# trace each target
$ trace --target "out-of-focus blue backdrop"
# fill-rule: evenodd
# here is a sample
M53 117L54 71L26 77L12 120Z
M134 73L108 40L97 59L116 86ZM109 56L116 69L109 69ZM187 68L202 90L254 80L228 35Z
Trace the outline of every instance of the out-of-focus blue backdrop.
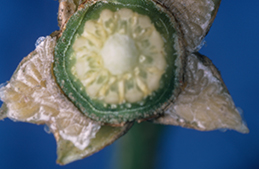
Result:
M159 144L159 148L157 152L156 165L156 169L186 169L190 168L209 169L259 169L259 114L258 110L259 102L259 56L258 52L259 46L259 35L258 31L259 23L259 1L255 0L245 1L237 0L233 1L227 0L223 0L215 21L206 39L206 43L200 52L212 59L213 63L218 67L229 90L237 106L242 108L244 112L244 117L250 130L250 134L241 134L234 131L220 132L222 131L202 132L196 131L173 126L167 126ZM45 36L58 29L56 20L58 4L57 0L14 0L10 1L1 1L0 12L0 83L7 82L20 61L35 48L34 44L38 37ZM93 155L83 160L78 161L63 167L55 164L56 154L56 144L53 136L47 133L43 130L43 126L39 126L25 123L13 122L6 118L4 121L0 121L0 169L7 169L79 169L83 168L92 169L105 169L109 168L116 143Z

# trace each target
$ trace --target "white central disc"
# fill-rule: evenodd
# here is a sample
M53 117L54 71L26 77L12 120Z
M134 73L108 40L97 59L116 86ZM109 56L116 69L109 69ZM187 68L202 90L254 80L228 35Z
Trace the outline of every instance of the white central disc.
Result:
M85 91L87 95L92 99L97 99L103 102L107 106L106 104L115 104L114 105L128 103L137 103L146 98L154 92L158 90L160 86L160 81L168 66L165 57L166 54L164 46L164 42L162 37L148 16L139 14L129 9L123 8L115 12L105 9L100 13L100 18L97 20L87 20L84 26L84 31L80 34L78 34L73 45L73 52L70 59L74 60L71 64L71 72L82 85L80 90Z
M135 44L134 40L129 37L130 36L119 34L120 33L115 33L115 34L109 37L105 43L101 51L101 55L102 57L104 62L104 66L114 75L119 75L132 70L136 65L137 67L138 59L138 53L139 53L135 45Z

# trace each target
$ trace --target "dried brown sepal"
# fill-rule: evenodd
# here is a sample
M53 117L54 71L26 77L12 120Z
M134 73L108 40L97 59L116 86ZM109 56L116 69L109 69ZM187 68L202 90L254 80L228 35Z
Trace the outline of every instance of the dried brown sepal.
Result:
M86 156L95 152L98 151L118 138L130 128L131 124L126 124L122 127L118 127L114 128L103 126L99 123L91 120L85 116L68 100L59 87L56 82L52 72L53 54L56 42L56 38L47 37L35 50L22 60L17 69L8 83L0 88L0 98L4 103L1 109L1 118L7 117L15 121L20 121L38 124L46 124L54 135L58 142L59 156L62 156L62 159L67 159L60 163L72 162L71 156L78 156L77 151L71 151L69 154L60 150L68 149L62 146L61 142L69 143L70 148L80 150L80 152ZM98 138L95 136L102 134L105 129L107 137L105 138L98 136ZM75 160L79 158L72 158Z
M76 11L78 7L84 0L59 0L58 18L58 25L60 28L64 26L65 22L69 19L71 15L73 15L75 11Z
M174 103L170 104L172 105L166 109L164 116L163 116L153 121L156 123L174 125L190 128L203 131L206 131L218 129L232 129L238 131L242 133L248 133L249 131L233 101L224 83L218 70L209 59L205 56L196 53L188 56L187 60L187 64L185 72L185 80L182 89L182 91Z
M164 5L175 17L178 23L180 24L181 30L184 36L185 44L187 49L191 52L199 50L201 42L208 32L214 20L220 4L221 0L153 0L160 3Z
M61 139L57 139L57 147L58 145L57 152L58 156L57 163L64 165L71 162L82 159L86 157L91 155L96 152L111 144L112 143L127 132L131 127L133 123L128 124L124 125L126 126L120 127L102 126L101 128L96 135L96 137L92 139L90 144L89 145L89 146L82 150L78 148L71 142L67 140Z

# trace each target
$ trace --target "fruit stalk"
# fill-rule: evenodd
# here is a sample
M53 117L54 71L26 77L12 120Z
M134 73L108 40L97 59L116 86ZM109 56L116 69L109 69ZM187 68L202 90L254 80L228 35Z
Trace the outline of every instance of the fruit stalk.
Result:
M156 164L158 160L157 155L157 151L159 147L160 138L163 133L165 127L161 125L153 125L150 123L145 122L140 124L135 124L131 130L123 137L119 140L117 144L115 157L112 162L113 166L110 168L121 169L155 169Z

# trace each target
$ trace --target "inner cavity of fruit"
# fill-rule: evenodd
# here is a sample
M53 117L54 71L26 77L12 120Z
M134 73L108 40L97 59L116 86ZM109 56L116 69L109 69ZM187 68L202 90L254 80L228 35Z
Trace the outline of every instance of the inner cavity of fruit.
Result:
M114 12L107 9L103 10L97 20L89 20L85 22L83 32L77 34L72 47L73 51L70 56L70 67L72 75L82 84L80 90L85 92L90 98L99 100L105 104L110 104L133 103L141 101L158 89L162 80L161 77L166 72L167 65L165 57L164 41L149 17L136 13L129 9L123 8Z

